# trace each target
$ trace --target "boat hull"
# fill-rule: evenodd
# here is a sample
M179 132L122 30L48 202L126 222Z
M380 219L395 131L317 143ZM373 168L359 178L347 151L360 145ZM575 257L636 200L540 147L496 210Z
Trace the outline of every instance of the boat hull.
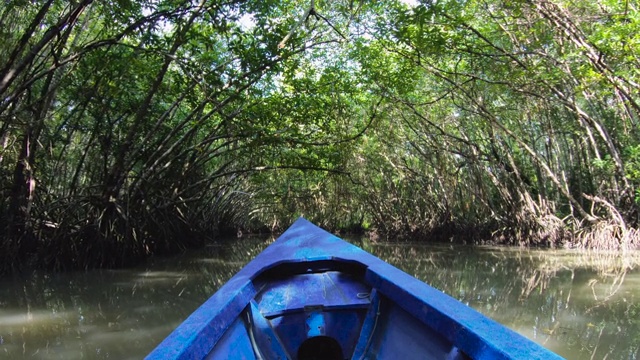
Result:
M246 266L209 299L154 350L146 359L387 359L561 359L557 355L490 319L443 293L301 218L294 223L283 235Z

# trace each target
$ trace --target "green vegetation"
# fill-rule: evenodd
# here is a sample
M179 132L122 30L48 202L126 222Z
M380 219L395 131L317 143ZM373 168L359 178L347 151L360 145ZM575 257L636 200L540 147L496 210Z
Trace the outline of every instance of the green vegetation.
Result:
M333 230L367 230L379 235L433 239L629 249L640 245L637 229L640 199L640 71L640 16L636 3L612 1L424 1L416 6L399 1L230 1L184 0L42 1L6 0L0 14L0 274L29 266L60 269L127 265L154 253L166 253L200 244L224 232L279 230L300 215Z

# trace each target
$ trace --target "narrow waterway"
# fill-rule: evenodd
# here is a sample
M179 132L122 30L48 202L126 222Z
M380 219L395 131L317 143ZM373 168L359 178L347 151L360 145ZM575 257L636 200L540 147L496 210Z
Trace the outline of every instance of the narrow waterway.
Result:
M568 359L636 359L640 354L640 253L627 254L589 253L564 250L532 250L509 248L408 244L375 244L359 239L356 244L554 351ZM239 240L170 258L157 258L137 268L117 271L108 270L59 274L34 273L22 278L0 280L0 359L140 359L240 268L262 250L271 240L255 239Z

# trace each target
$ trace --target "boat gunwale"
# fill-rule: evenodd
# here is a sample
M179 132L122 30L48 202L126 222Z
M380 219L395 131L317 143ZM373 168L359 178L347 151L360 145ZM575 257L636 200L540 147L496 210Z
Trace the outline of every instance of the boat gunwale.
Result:
M260 282L258 278L278 273L277 267L304 267L309 265L331 262L338 266L346 264L351 267L365 269L363 278L365 283L380 294L390 299L399 307L412 314L421 322L442 335L453 345L474 359L563 359L558 355L491 319L444 293L417 279L361 249L323 230L301 217L274 242L236 274L168 336L146 359L183 359L204 358L214 347L226 330L221 322L226 321L227 328L238 317L259 292L256 288Z

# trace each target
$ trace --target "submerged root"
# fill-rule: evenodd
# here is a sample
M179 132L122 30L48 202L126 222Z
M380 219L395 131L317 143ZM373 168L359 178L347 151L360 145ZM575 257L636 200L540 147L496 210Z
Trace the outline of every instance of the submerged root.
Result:
M596 223L587 229L582 230L577 233L575 245L579 248L587 249L626 251L640 249L640 230L633 228L628 228L618 222L602 220Z
M504 219L501 228L492 232L491 241L496 244L527 246L557 247L568 241L572 238L572 234L567 228L563 220L554 215L549 213L543 214L535 214L523 211L516 214L512 214L510 218Z

